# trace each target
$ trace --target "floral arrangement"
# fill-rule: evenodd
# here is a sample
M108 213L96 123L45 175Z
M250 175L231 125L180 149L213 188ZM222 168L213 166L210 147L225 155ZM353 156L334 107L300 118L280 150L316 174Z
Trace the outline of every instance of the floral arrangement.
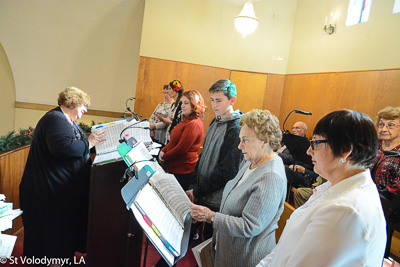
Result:
M3 152L11 150L19 146L30 144L32 140L34 132L34 127L33 129L30 125L28 129L19 129L18 133L17 131L12 131L7 134L3 136L0 136L0 153ZM91 127L96 124L94 123L96 122L92 121L92 126L89 126L81 122L79 125L85 133L91 133Z
M21 129L17 132L13 131L9 132L8 134L4 136L0 136L0 152L11 150L19 146L30 144L32 140L34 132L34 127L33 129L30 125L28 129Z

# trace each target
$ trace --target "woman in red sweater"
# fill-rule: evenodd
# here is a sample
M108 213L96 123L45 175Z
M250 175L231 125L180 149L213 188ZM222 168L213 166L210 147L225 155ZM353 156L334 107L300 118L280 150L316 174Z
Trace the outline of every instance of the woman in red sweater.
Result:
M171 138L169 143L160 151L159 158L160 163L164 163L165 168L168 173L174 174L184 190L187 190L190 183L191 175L198 160L198 151L200 148L203 137L203 124L202 120L206 107L204 104L204 100L199 92L195 90L189 90L191 91L184 92L182 98L182 111L183 119L171 132Z

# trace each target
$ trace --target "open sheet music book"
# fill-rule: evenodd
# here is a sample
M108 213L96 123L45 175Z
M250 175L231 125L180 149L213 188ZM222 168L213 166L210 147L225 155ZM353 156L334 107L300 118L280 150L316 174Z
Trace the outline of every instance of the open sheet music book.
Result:
M166 261L171 266L184 256L188 246L191 223L190 208L191 202L182 188L176 179L174 175L165 173L157 162L152 161L148 159L150 154L142 143L137 143L123 157L128 166L133 167L139 171L138 178L132 178L124 187L121 192L128 209L130 209L148 237Z
M140 190L131 207L140 211L141 217L146 216L151 223L160 234L162 238L167 241L166 246L175 257L181 256L181 243L185 228L185 221L190 215L190 201L176 179L173 175L164 173L165 174L156 174L150 178L149 182ZM147 229L149 230L154 231L154 229Z
M106 141L100 142L95 146L96 150L96 156L93 163L94 164L102 163L122 158L117 151L117 147L120 143L121 136L127 139L133 137L139 142L150 145L152 142L150 135L149 121L141 121L139 122L133 119L129 118L130 119L118 120L116 121L92 126L91 131L93 132L99 129L103 129L106 133Z

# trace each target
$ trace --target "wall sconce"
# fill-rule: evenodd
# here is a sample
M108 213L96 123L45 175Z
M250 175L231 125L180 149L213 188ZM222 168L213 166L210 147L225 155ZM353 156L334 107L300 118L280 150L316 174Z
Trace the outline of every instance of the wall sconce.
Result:
M234 21L237 31L241 33L243 37L244 38L255 31L258 25L258 20L255 16L252 0L247 0L244 6L239 15L235 17Z
M324 32L330 35L333 34L336 30L336 16L333 23L333 12L331 12L330 17L330 21L328 26L327 23L328 17L326 17L325 22L325 26L324 24L323 30Z

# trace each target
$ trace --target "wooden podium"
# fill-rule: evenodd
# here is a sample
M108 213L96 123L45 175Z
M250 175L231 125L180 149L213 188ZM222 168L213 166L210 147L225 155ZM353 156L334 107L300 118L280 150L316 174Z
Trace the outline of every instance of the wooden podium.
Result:
M105 266L111 267L134 266L140 266L141 260L143 231L135 219L131 211L126 209L126 205L121 196L121 189L128 181L120 181L127 167L124 161L116 161L102 165L92 165L91 178L89 208L87 251L86 265L90 267Z

